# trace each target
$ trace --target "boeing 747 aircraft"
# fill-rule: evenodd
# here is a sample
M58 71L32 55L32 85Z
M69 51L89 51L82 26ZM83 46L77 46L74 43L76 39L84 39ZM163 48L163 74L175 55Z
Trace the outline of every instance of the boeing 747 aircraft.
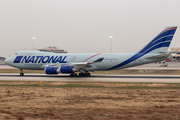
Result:
M154 39L147 44L147 45L137 52L133 53L70 53L64 54L43 52L37 51L21 51L16 53L10 57L5 60L5 63L13 67L21 69L20 70L20 76L24 76L23 69L40 70L44 70L46 74L56 74L60 73L69 74L73 77L74 76L90 76L90 71L101 71L114 70L126 68L140 65L145 64L156 62L164 60L169 59L172 57L170 53L167 53L167 50L172 40L174 35L177 28L178 27L166 27L163 31L158 34ZM78 75L76 74L79 73Z

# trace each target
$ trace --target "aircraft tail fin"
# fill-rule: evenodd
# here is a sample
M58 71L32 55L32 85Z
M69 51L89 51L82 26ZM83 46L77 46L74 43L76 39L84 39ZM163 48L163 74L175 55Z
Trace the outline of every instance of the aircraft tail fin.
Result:
M151 41L144 47L139 51L137 52L140 53L145 53L143 54L148 53L166 53L170 44L172 40L174 35L177 28L177 26L170 26L168 27L167 27L161 32Z

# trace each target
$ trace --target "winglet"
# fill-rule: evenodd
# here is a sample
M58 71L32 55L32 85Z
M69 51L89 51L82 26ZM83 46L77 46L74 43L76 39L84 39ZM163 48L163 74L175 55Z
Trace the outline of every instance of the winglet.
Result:
M159 55L146 58L144 59L158 59L159 58L160 59L169 57L171 54L172 53L165 53L167 54L163 54Z

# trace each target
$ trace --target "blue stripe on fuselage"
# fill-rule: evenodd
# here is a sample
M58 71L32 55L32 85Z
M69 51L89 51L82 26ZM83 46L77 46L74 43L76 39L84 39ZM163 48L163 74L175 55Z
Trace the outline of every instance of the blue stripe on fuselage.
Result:
M154 50L155 49L160 48L158 47L163 45L163 47L169 47L170 42L166 42L168 43L162 43L155 46L150 49L145 53L138 53L133 56L125 61L109 69L107 70L109 70L119 67L123 66L131 62L132 62L137 59L141 57Z
M108 69L109 70L117 68L125 65L139 58L145 54L142 53L138 53L136 54L130 58L123 62L115 66Z

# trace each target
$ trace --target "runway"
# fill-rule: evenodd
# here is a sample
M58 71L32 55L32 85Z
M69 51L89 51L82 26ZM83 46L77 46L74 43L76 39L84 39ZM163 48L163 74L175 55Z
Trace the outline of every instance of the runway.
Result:
M93 75L90 77L69 77L69 75L62 74L58 75L54 75L38 74L25 74L25 76L19 76L19 74L17 73L0 73L0 81L22 81L68 81L66 82L75 81L94 82L151 82L170 83L180 83L180 75L108 75L96 75L98 74ZM168 67L158 67L162 64L154 63L150 63L152 64L149 64L133 67L127 69L164 69L162 70L171 69L180 69L180 63L169 63ZM0 65L0 69L17 69L6 65Z
M127 68L125 69L180 69L180 63L166 63L169 65L166 67L159 67L164 64L154 63L149 63L151 64L147 64L133 67ZM0 64L0 69L18 69L5 64Z
M90 82L144 82L144 83L148 82L167 83L180 83L180 75L96 75L98 74L93 75L90 77L71 77L68 75L54 75L36 74L26 74L23 76L19 76L19 74L14 74L16 73L10 74L9 73L7 74L1 73L0 76L0 81L62 81L69 82L73 81Z

